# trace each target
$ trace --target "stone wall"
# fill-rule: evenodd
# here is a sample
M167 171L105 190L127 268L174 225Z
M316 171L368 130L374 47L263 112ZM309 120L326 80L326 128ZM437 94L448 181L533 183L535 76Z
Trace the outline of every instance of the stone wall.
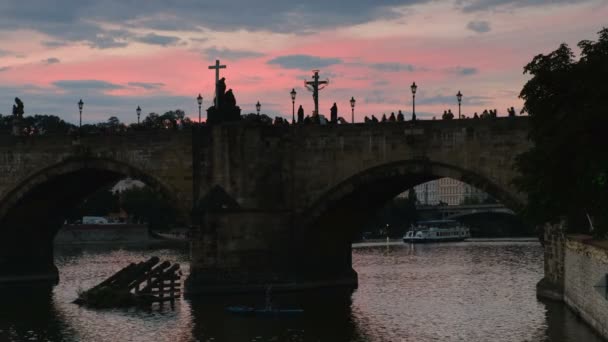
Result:
M593 246L589 236L568 236L565 242L565 248L564 258L565 262L564 285L564 300L571 309L592 326L604 337L608 339L608 249L603 246Z
M58 232L53 242L60 245L67 244L101 244L105 243L120 244L145 244L150 241L147 226L142 224L109 224L105 225L65 225Z
M565 235L566 229L565 222L561 221L557 223L548 223L543 227L544 233L543 237L544 251L544 277L537 285L537 292L540 297L561 301L563 299L564 279L564 257Z

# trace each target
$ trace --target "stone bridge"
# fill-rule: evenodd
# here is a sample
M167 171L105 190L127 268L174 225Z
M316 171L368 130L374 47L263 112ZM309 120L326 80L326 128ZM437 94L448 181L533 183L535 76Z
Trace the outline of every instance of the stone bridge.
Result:
M528 119L521 117L480 120L425 121L377 124L269 126L243 122L228 123L182 131L158 131L136 132L118 136L86 136L78 140L63 136L0 137L0 280L56 277L52 248L53 236L61 226L66 211L98 188L127 176L139 179L162 192L176 206L184 222L193 226L194 236L191 246L191 274L186 285L189 293L263 290L270 283L276 288L295 289L330 286L356 287L357 278L351 264L351 239L361 223L378 208L401 192L417 184L442 177L458 179L486 191L510 209L517 210L526 198L512 187L515 156L531 147L527 137Z
M417 206L416 209L420 216L425 217L440 217L446 219L454 219L469 215L482 214L487 214L491 213L496 214L517 215L513 210L508 208L501 204L497 203L498 204L485 204L463 205L459 205L427 206Z

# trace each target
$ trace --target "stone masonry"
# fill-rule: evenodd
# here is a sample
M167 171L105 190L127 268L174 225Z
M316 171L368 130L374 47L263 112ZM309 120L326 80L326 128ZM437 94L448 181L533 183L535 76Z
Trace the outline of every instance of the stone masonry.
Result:
M381 205L409 187L433 179L448 177L464 181L494 196L509 208L517 210L526 198L512 186L515 157L529 148L527 117L478 120L424 121L378 124L270 126L240 121L196 128L191 131L162 131L136 132L118 136L91 136L75 141L69 137L0 137L0 230L3 235L0 257L0 265L16 265L19 271L33 273L52 270L52 238L63 222L63 212L102 185L127 176L140 179L164 193L182 214L184 222L197 227L192 247L191 274L185 289L191 293L261 289L268 284L292 288L331 286L356 286L356 273L352 270L350 243L355 226Z
M569 236L565 244L564 300L571 309L599 332L604 338L608 339L608 250L604 247L595 246L589 243L590 237L584 236Z

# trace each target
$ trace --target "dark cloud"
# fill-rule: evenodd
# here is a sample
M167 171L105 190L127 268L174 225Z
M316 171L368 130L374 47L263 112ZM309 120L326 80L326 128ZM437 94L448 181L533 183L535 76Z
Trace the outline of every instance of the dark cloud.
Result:
M370 94L364 97L364 103L371 104L387 104L396 105L403 104L403 99L396 98L389 95L386 92L378 90L372 90Z
M223 49L219 49L216 47L212 47L202 50L208 58L213 59L220 59L237 60L245 58L252 58L264 56L264 54L257 52L253 51L241 50Z
M54 40L52 41L42 41L41 43L42 45L47 47L52 48L62 47L68 45L69 43L65 41L60 41Z
M206 38L191 38L189 39L193 42L200 43L202 43L206 42L210 39Z
M79 90L77 91L86 90L97 90L101 91L110 90L123 89L124 86L104 81L98 80L60 80L52 83L55 86L61 88L65 90L72 91Z
M376 70L386 72L398 72L405 71L412 72L417 70L419 69L410 64L398 63L389 62L387 63L379 63L369 64L369 67Z
M503 9L510 9L524 7L549 5L568 4L589 2L594 0L461 0L460 4L464 12L470 12Z
M83 38L91 47L101 49L115 48L126 47L128 44L128 39L132 36L129 32L122 30L105 30L97 33L94 37L88 38Z
M153 45L167 46L176 44L180 41L179 37L158 35L153 33L151 33L144 36L135 37L134 40L145 43Z
M2 49L0 49L0 57L1 57L5 56L9 54L9 51Z
M478 69L473 67L465 67L457 66L459 67L455 67L447 69L448 72L460 75L465 76L473 75L478 73Z
M41 63L47 64L47 65L60 63L60 61L59 59L55 57L51 57L41 61L43 62Z
M485 33L491 31L490 23L487 21L470 21L467 25L468 29L478 33Z
M383 86L389 85L391 83L387 80L378 80L376 81L375 81L371 84L374 86L382 87Z
M129 82L128 85L130 86L142 88L148 90L158 89L164 87L165 84L163 83L157 83L139 82Z
M0 72L6 71L10 69L12 67L6 66L2 67L0 67Z
M331 65L338 64L344 62L338 58L324 58L315 56L307 55L287 55L285 56L280 56L272 59L267 62L268 64L275 65L288 69L294 69L307 70L326 67Z
M318 0L303 1L297 4L289 1L277 0L262 0L253 2L248 0L231 0L207 3L191 0L174 1L169 5L163 0L148 0L144 5L137 2L118 0L58 0L54 1L40 0L32 0L26 5L16 0L3 0L0 5L0 30L32 29L54 37L46 43L84 41L97 48L121 47L127 43L119 36L102 28L100 23L117 24L127 28L176 31L209 29L223 31L254 30L266 30L288 33L309 33L323 29L364 23L376 19L384 19L400 16L392 9L397 6L406 6L429 2L432 0L380 0L376 1L354 0L345 5L341 2ZM157 37L151 40L157 42Z
M168 5L166 1L150 0L145 3L119 0L55 0L31 0L26 4L16 0L2 0L0 4L0 30L14 30L25 29L38 31L53 37L42 44L49 47L56 47L72 42L84 42L95 48L113 48L126 46L131 41L145 40L152 44L167 45L174 43L176 37L166 36L137 37L132 34L126 35L102 28L101 23L119 25L127 29L173 31L194 30L201 31L205 29L224 31L250 30L255 31L263 30L287 33L309 34L321 30L365 23L377 19L388 19L402 16L393 9L398 6L410 6L431 2L431 0L352 0L346 5L341 1L310 0L297 3L281 0L231 0L208 3L192 0L178 0ZM466 12L530 6L536 6L589 1L594 0L457 0L458 6Z

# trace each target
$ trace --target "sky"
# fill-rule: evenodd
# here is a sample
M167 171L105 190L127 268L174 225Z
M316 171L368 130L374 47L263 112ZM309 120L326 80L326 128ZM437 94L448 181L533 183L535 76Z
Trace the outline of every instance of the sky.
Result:
M562 42L574 47L583 39L597 40L597 31L608 25L608 0L372 0L329 1L229 0L220 1L176 0L170 5L160 0L48 0L29 1L1 0L0 5L0 114L9 115L16 95L24 101L26 115L53 114L73 123L78 123L78 99L84 100L83 123L101 122L114 115L126 123L136 122L136 106L142 107L143 115L181 109L198 121L197 94L203 95L203 121L206 108L212 104L215 72L207 68L218 59L228 68L220 70L228 88L232 88L243 114L255 112L255 102L260 101L263 113L290 118L292 113L291 88L296 90L296 109L301 104L308 115L314 109L312 94L304 86L304 82L311 79L313 69L319 69L321 79L329 79L329 85L320 92L320 112L328 117L330 107L336 101L340 116L351 119L350 97L356 98L355 121L362 121L365 116L401 111L409 118L412 110L411 83L417 83L416 112L418 118L440 117L444 109L458 112L457 91L463 92L462 113L468 115L497 107L499 115L505 115L508 107L522 108L518 95L529 76L523 74L523 68L536 54L553 52Z

